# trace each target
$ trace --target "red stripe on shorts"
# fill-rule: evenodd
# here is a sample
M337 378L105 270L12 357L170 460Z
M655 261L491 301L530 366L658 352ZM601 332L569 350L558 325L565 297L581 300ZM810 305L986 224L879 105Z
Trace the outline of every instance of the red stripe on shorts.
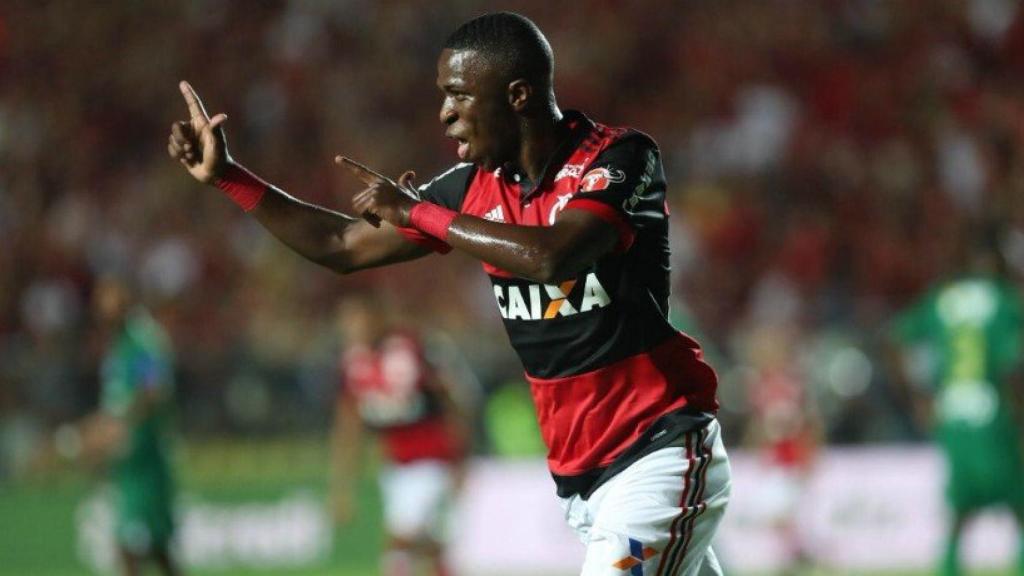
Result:
M703 500L704 492L706 485L706 474L711 462L713 456L711 448L702 446L705 450L706 458L702 458L701 466L698 483L699 487L695 488L696 504L696 509L687 521L688 525L685 529L686 534L682 543L682 549L675 563L674 570L678 571L685 557L689 545L692 540L694 530L694 526L698 517L706 510L707 504Z
M665 565L667 560L670 555L676 540L676 528L681 518L686 514L687 508L687 501L690 489L691 479L695 463L694 452L691 442L693 434L692 432L685 433L685 449L688 462L687 468L683 475L684 481L684 487L680 499L680 503L681 513L673 521L670 527L670 541L664 550L656 572L656 576L662 576Z

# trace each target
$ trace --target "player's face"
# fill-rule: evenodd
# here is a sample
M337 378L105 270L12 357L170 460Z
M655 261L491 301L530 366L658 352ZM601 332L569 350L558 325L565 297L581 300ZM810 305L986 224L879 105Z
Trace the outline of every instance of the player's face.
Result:
M371 344L376 340L382 330L382 311L374 310L369 303L357 300L341 304L338 309L338 325L342 334L350 343Z
M507 84L499 73L483 54L473 50L457 50L445 49L441 54L438 63L437 85L444 95L440 113L440 120L446 127L446 135L458 142L458 155L461 161L474 163L492 171L506 162L514 160L518 149L518 128L517 119L509 101Z
M107 279L101 279L95 287L93 297L93 305L97 319L104 324L118 324L126 313L129 305L129 301L127 289L115 280Z

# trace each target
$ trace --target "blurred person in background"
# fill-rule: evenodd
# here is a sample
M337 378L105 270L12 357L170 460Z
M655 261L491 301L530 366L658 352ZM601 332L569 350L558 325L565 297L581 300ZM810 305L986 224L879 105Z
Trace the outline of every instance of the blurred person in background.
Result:
M223 128L227 115L209 117L189 83L180 83L192 119L172 124L167 153L200 182L217 186L284 243L308 259L342 273L400 262L456 248L481 261L491 280L500 316L526 371L548 453L548 463L569 522L587 548L582 575L647 572L680 575L722 573L710 543L726 510L732 478L718 420L717 378L696 341L671 327L667 319L670 292L667 189L658 147L651 138L635 130L599 125L577 111L561 111L555 99L552 52L548 41L532 22L514 13L487 14L465 23L449 36L437 62L437 86L443 93L440 119L462 162L416 191L409 171L395 182L347 159L337 157L368 186L352 200L356 218L305 203L255 177L228 155Z
M107 345L101 368L101 394L99 410L75 424L64 425L57 430L56 439L59 452L108 469L115 516L115 537L121 573L127 576L141 574L146 564L152 562L167 576L182 574L170 548L175 532L174 504L175 486L172 470L170 418L173 406L173 355L168 335L148 311L136 303L133 290L125 279L104 275L94 287L93 310Z
M1016 518L1020 531L1018 573L1024 573L1024 459L1021 436L1024 425L1021 379L1024 339L1024 310L1018 288L1007 280L994 226L979 227L962 235L955 258L954 275L931 289L894 319L889 330L892 373L897 384L906 392L919 426L932 429L945 455L948 469L946 497L952 514L940 568L942 576L961 575L960 545L966 523L982 509L993 505L1008 506Z
M332 445L333 501L336 520L347 523L355 511L354 490L359 475L363 428L375 432L386 460L379 475L388 541L382 560L383 576L406 576L417 573L417 566L428 565L430 575L447 576L451 573L444 558L447 513L460 485L469 437L469 427L464 409L458 404L455 377L428 354L424 340L412 329L395 322L393 305L369 294L348 295L338 306L337 321L344 342L340 364L341 385L338 391Z
M823 428L808 380L797 362L793 362L793 352L802 336L799 329L791 324L764 324L751 326L745 339L744 354L751 365L746 388L750 410L745 444L757 452L765 471L758 479L765 487L763 500L757 504L765 510L784 549L783 574L802 574L814 568L814 552L808 531L800 525L800 515L818 452L823 442Z

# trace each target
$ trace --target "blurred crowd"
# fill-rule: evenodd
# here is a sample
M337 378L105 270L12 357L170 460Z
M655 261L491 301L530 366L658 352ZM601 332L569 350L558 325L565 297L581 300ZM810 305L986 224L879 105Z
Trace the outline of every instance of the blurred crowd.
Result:
M96 279L110 273L130 277L172 336L177 354L180 424L186 435L267 434L325 429L335 391L338 344L330 312L347 291L373 288L391 296L413 324L445 334L460 349L486 392L522 382L521 370L504 336L487 281L477 263L456 253L341 278L300 260L216 192L196 184L165 152L169 124L187 116L176 82L188 78L212 113L226 112L229 147L236 159L293 195L345 211L358 184L332 165L333 155L343 152L392 175L411 167L425 180L455 162L455 150L438 123L439 93L434 85L436 56L444 39L458 24L497 5L463 1L429 3L366 0L241 2L228 1L81 3L16 0L0 5L0 450L0 478L26 460L34 439L95 404L99 353L88 300ZM535 19L554 45L558 102L608 124L635 126L658 140L665 160L672 209L674 313L681 327L700 336L720 374L726 441L740 442L769 381L793 382L820 415L822 436L831 442L899 441L918 435L881 367L878 340L887 318L949 272L958 238L972 225L996 216L1005 224L999 240L1015 279L1024 273L1024 13L1014 0L877 1L553 2L526 0L500 4Z

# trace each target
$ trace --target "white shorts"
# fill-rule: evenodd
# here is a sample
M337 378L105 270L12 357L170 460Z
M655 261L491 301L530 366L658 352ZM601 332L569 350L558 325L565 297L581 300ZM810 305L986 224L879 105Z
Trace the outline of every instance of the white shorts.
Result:
M775 465L766 468L762 468L758 477L762 495L757 502L758 510L765 518L770 518L773 524L781 524L796 517L796 513L801 502L801 498L806 488L804 478L800 471Z
M422 460L404 464L393 464L382 468L380 479L385 525L389 535L407 539L417 539L428 537L435 541L440 541L446 528L446 513L450 507L453 485L450 464L436 460Z
M721 439L719 422L714 420L704 428L686 434L673 445L656 451L640 459L602 485L585 501L577 495L563 500L567 521L587 547L582 576L670 576L719 575L723 572L709 544L725 511L731 488L730 465Z

